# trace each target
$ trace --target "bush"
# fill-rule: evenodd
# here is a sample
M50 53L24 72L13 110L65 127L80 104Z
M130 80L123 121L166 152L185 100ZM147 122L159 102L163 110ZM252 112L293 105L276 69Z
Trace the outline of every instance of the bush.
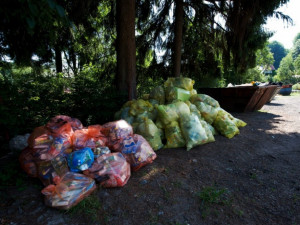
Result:
M300 83L298 83L294 85L292 87L293 90L300 90Z
M0 68L0 110L1 114L0 121L1 129L7 129L10 137L19 134L23 134L32 131L34 127L40 126L44 124L52 117L59 114L63 114L78 118L86 125L106 122L113 119L113 115L126 100L125 96L120 95L113 87L113 75L100 76L104 73L98 68L89 64L75 77L66 77L62 74L54 74L47 70L39 71L29 68Z

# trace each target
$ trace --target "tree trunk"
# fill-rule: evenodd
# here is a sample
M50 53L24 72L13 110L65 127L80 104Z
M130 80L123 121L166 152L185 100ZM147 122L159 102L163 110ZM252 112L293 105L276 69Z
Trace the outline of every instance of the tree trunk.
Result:
M59 47L57 46L55 46L55 55L56 71L57 73L61 73L62 71L62 60L61 51Z
M73 69L72 69L75 76L77 75L77 63L76 56L73 45L70 50L70 58L72 62L72 65Z
M174 35L173 54L173 76L178 77L180 76L181 62L181 54L183 30L183 23L184 15L183 4L183 0L175 0L176 5L175 14L175 28Z
M116 13L117 25L117 43L116 47L117 53L117 74L116 78L118 90L123 93L128 93L128 97L130 100L136 98L136 56L135 33L135 0L116 0L116 7L117 15Z

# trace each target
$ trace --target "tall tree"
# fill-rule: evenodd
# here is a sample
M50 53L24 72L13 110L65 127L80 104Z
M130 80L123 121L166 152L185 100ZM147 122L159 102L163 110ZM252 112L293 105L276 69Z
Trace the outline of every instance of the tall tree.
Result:
M274 65L275 69L278 69L281 61L287 54L287 51L282 44L277 41L272 41L274 42L271 42L268 46L273 54L274 60Z
M175 27L174 34L173 53L173 76L178 77L180 76L181 62L181 55L183 30L184 17L183 0L175 0Z
M120 91L128 94L128 98L132 99L136 98L136 56L135 33L135 0L116 0L116 7L117 11L116 14L116 18L117 38L116 42L117 58L117 86Z

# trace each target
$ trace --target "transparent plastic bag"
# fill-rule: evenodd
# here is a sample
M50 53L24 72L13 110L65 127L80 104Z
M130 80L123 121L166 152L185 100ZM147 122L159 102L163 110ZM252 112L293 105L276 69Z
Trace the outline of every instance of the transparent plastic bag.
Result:
M75 131L72 137L73 147L75 149L81 149L86 147L93 148L106 146L107 142L107 136L106 138L107 130L100 125L92 125L87 128Z
M107 139L107 148L108 146L110 150L115 151L120 151L120 150L122 146L122 140L127 137L133 135L133 129L131 125L129 124L124 120L117 120L119 121L115 121L107 123L102 126L103 127L106 129Z
M205 94L195 94L197 95L192 95L190 99L191 102L194 103L197 101L204 102L204 103L209 105L215 108L220 107L219 103L218 102L218 101L211 97Z
M220 110L213 124L213 125L220 133L228 138L232 138L233 137L237 134L239 134L239 130L238 128L233 121L229 118L228 114L224 110Z
M136 131L136 133L142 135L149 143L154 150L157 150L163 147L163 145L161 139L160 132L155 124L152 120L148 118L144 118L144 122L140 123L137 128Z
M96 185L94 180L82 174L72 173L74 172L68 172L60 179L56 179L56 184L47 186L41 191L44 196L45 194L45 204L51 207L66 210L78 204L82 200L89 195L96 189Z
M179 125L177 121L172 121L172 122L165 126L165 135L167 142L165 146L165 148L177 148L186 146L186 143L182 133Z
M191 91L193 90L193 86L195 82L195 81L189 78L185 77L171 77L167 79L167 80L164 84L165 87L169 87L171 86L185 89L186 90Z
M165 102L165 91L163 87L161 86L156 86L158 87L154 87L150 93L149 98L149 99L153 99L157 101L159 105L160 104L164 104Z
M206 143L207 139L208 139L205 130L202 126L199 119L196 115L192 114L188 115L185 115L180 118L180 126L184 137L186 142L186 147L188 151L192 148L199 145Z
M124 156L120 153L108 153L110 154L105 154L97 158L93 164L88 170L84 171L84 174L94 179L98 182L99 182L101 186L106 187L121 187L125 185L130 177L131 174L130 165L126 160Z
M156 158L157 157L155 152L154 152L152 148L145 138L144 139L141 135L135 134L131 137L126 138L128 139L123 140L123 147L121 152L122 152L128 162L130 163L132 171L136 171L142 167L153 162Z
M215 108L210 105L207 104L203 102L197 101L194 103L198 109L201 113L201 115L205 120L207 122L210 124L212 124L217 116L218 112L221 109L219 108Z

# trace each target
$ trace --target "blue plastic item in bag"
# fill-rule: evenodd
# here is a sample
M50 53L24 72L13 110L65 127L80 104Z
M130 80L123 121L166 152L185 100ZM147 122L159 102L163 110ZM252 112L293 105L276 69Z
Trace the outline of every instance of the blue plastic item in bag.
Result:
M79 172L87 169L91 166L94 161L94 156L93 152L90 147L85 147L85 148L75 151L69 154L67 157L68 164L72 172Z

